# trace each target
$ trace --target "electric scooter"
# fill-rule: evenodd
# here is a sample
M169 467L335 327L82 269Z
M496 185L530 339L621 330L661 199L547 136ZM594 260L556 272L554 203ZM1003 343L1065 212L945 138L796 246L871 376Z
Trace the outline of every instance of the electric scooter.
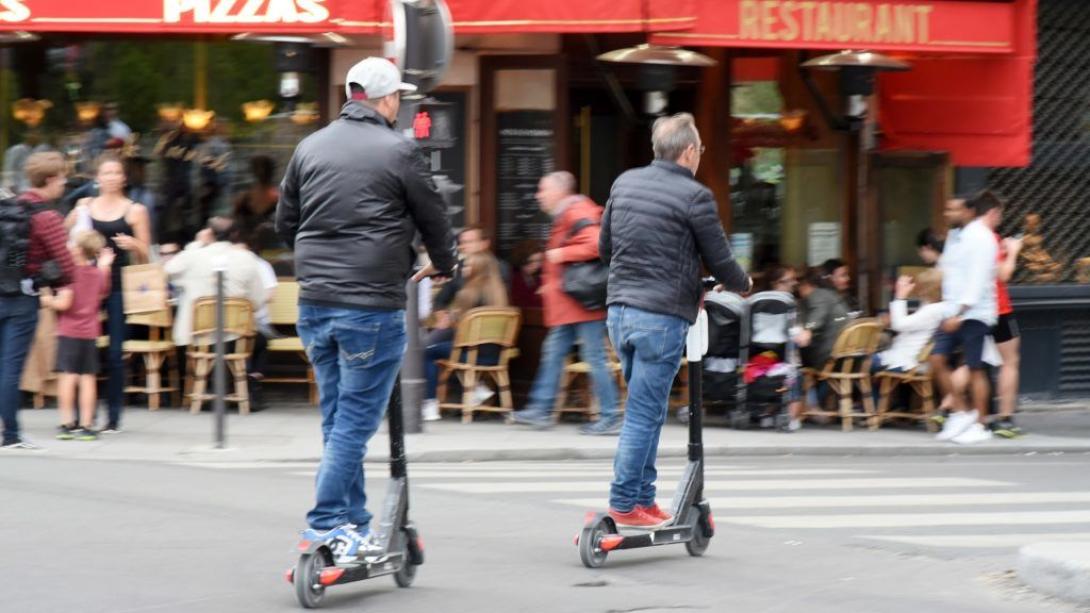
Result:
M663 527L650 531L626 528L622 533L609 513L588 513L587 520L581 532L575 539L583 564L590 569L602 567L611 551L677 544L684 544L690 556L701 556L706 550L714 533L714 521L709 502L703 498L704 482L704 457L702 443L702 358L708 347L708 328L706 312L701 308L697 321L688 332L686 351L689 371L689 428L688 462L670 509L674 519Z
M399 382L394 387L387 413L391 453L390 466L391 478L383 505L381 519L375 528L376 542L381 546L382 554L362 558L347 564L335 564L333 554L328 543L302 540L298 545L300 555L295 567L286 572L287 581L293 584L300 605L309 609L320 605L327 587L388 575L392 575L398 587L407 588L414 582L416 567L424 563L423 546L415 527L408 517L408 485L400 388Z

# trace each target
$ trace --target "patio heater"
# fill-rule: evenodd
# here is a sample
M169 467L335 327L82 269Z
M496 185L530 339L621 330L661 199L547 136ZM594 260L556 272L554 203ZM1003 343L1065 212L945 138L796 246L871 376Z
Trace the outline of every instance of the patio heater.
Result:
M842 115L838 117L832 115L826 102L812 82L804 75L804 79L832 127L849 133L853 140L853 146L858 153L856 167L856 215L857 231L861 235L869 230L872 213L868 205L869 177L869 154L874 148L874 122L871 113L871 96L875 93L876 77L879 72L910 70L909 64L879 53L860 50L847 50L810 59L802 63L799 67L810 70L837 71L839 79L839 90L845 101L845 107ZM858 265L857 278L857 289L860 306L865 309L870 303L872 273L880 255L871 251L875 243L869 237L861 236L856 240Z

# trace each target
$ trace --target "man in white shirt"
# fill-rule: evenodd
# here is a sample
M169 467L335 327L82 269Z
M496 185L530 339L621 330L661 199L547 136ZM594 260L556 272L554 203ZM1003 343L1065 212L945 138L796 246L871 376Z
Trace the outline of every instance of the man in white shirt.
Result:
M177 346L187 345L191 342L193 306L198 299L216 295L215 274L217 269L224 268L224 292L226 297L237 297L249 299L256 313L266 302L268 295L259 267L257 256L247 250L236 248L232 243L237 230L233 219L222 217L214 217L209 220L207 228L199 233L196 240L165 264L164 268L179 297L173 337Z
M943 275L943 300L947 307L947 318L937 336L931 362L941 393L952 396L953 410L936 439L964 444L980 442L991 438L991 432L985 426L990 385L984 358L985 348L991 337L991 329L997 322L996 281L998 248L994 235L985 222L985 216L998 214L1002 204L995 195L984 190L967 200L953 199L947 202L944 214L951 228L939 266ZM950 359L959 352L971 373L970 384L972 407L968 406L963 394L953 393Z

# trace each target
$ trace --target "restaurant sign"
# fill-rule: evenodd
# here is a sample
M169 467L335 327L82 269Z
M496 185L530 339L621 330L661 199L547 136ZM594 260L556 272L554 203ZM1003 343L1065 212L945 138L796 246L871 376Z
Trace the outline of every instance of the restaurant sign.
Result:
M656 42L665 44L820 49L862 48L891 51L948 51L1004 53L1013 51L1015 2L888 0L722 0L699 3L697 25L689 31L664 33L653 36Z
M184 33L253 31L306 32L333 30L350 33L373 33L381 25L375 18L380 3L357 0L104 0L97 2L73 2L69 0L0 0L0 29L15 29L31 31L119 32L171 32Z

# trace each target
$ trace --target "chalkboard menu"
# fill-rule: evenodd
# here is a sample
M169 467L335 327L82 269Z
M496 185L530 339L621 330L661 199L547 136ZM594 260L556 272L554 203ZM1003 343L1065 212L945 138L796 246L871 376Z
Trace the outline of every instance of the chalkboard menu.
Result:
M535 196L540 178L554 170L554 133L552 113L547 111L510 111L497 113L498 136L497 183L497 246L500 255L507 255L515 245L525 239L547 239L551 219L539 209Z

